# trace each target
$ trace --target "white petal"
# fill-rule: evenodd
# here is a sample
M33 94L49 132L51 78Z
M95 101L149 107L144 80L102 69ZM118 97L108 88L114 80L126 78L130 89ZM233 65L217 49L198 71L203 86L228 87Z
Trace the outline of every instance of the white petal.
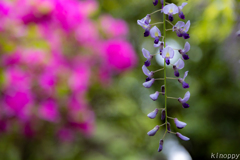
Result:
M190 27L190 21L189 19L184 27L183 31L185 32L189 32L188 31Z

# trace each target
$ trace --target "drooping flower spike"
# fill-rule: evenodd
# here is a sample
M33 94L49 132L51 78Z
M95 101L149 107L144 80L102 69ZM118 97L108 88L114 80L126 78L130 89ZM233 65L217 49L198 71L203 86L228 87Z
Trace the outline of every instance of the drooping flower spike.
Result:
M187 5L186 1L185 3L184 1L181 6L178 6L179 11L178 14L181 19L185 19L185 15L183 14L182 10L185 5Z
M177 31L176 32L179 38L180 37L184 37L182 38L186 39L190 38L189 34L187 34L188 31L190 27L190 20L188 20L186 24L184 22L180 21L177 22L173 28L173 31Z
M139 25L145 30L144 35L144 37L148 37L150 33L151 24L150 26L151 19L151 15L147 14L149 15L145 15L147 16L140 20L137 20L138 25Z
M163 142L164 142L162 138L159 143L158 153L159 152L161 152L163 148Z
M155 80L153 77L152 79L148 81L143 83L143 86L146 88L150 88L154 82Z
M190 97L190 93L188 90L185 94L183 99L179 97L178 100L181 104L182 104L183 108L189 108L189 104L185 103L188 101Z
M183 88L189 88L189 84L184 81L188 74L188 71L186 71L183 78L179 78L178 80L180 84L181 83Z
M174 75L177 77L179 77L179 71L177 70L184 68L185 63L184 62L180 57L179 59L173 66L174 71Z
M157 90L155 93L150 95L150 98L154 101L156 101L158 99L159 93Z
M170 21L172 22L173 20L173 15L178 13L179 9L178 8L175 4L171 3L172 4L169 4L163 7L163 10L162 10L164 14L167 14Z
M189 58L190 57L186 54L190 49L190 44L187 42L186 41L184 48L185 49L180 49L179 52L182 56L182 57L184 60L188 60Z
M178 132L177 131L176 136L185 141L187 141L191 139L189 138L185 136L184 136Z
M143 56L147 59L144 64L145 64L146 68L147 67L151 65L151 60L153 59L153 55L151 55L149 51L143 48L142 50Z
M171 64L170 63L170 59L174 57L174 51L171 47L167 46L167 47L163 49L162 54L162 58L164 58L167 65Z
M158 3L158 0L153 0L153 4L155 7Z
M184 122L180 121L176 118L174 118L174 122L175 122L177 128L180 129L184 128L187 124Z
M154 119L158 113L159 109L155 109L154 111L150 112L147 116L152 119Z
M146 134L150 135L148 136L154 136L159 129L159 125L156 126Z
M155 72L150 71L152 72L149 71L145 65L143 65L142 68L143 73L150 79L153 77L154 73Z
M150 33L151 37L155 39L154 42L154 44L158 44L159 40L161 36L161 33L159 29L155 26L151 28Z

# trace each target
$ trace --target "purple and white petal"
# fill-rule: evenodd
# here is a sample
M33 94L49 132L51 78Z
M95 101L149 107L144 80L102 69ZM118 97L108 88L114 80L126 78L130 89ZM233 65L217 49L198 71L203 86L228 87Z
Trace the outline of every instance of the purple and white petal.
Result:
M150 95L150 98L154 101L156 101L158 99L159 93L157 90L155 93Z
M144 48L143 47L142 52L144 57L148 59L152 57L152 56L149 51Z
M181 6L179 6L179 9L182 10L184 6L188 4L189 3L183 2Z
M183 79L184 81L187 76L189 71L186 71L184 75Z
M175 122L177 128L180 129L184 128L187 124L184 122L180 121L176 118L174 118L174 122Z
M150 77L152 76L151 72L149 71L145 65L143 65L142 68L143 73L147 76Z
M150 88L154 82L155 80L153 77L151 80L143 83L143 86L146 88Z
M153 38L157 38L161 37L161 33L159 29L155 26L151 28L150 33L151 37Z
M190 20L188 20L182 31L186 33L186 31L187 33L190 27Z
M161 152L163 148L163 142L165 142L161 139L159 143L158 153L159 152Z
M185 141L187 141L191 139L189 138L185 136L184 136L178 132L177 131L176 136Z
M164 48L162 52L162 58L173 58L174 56L174 50L170 47L168 46Z
M184 62L181 58L177 59L179 60L173 65L176 66L177 69L181 69L184 68L185 63Z
M162 10L164 14L177 14L178 12L178 8L175 4L171 3L172 4L169 4L163 7L163 10Z
M186 42L184 48L183 52L186 53L190 50L190 46L189 42Z
M188 101L190 97L190 93L191 92L187 91L184 96L184 97L181 102L184 103Z
M155 111L150 112L147 116L152 119L154 119L156 116L159 110L157 109L153 110Z
M155 127L147 133L149 136L154 136L159 129L159 126L158 125Z
M178 21L173 28L175 27L175 28L179 30L180 29L184 27L185 25L186 24L182 21Z

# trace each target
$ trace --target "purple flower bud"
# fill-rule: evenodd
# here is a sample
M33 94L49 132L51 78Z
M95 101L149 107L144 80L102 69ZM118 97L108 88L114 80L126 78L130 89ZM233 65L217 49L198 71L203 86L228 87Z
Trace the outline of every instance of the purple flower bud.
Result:
M190 59L188 58L190 57L186 54L190 49L190 44L187 42L186 41L184 48L185 49L180 49L178 50L180 54L181 54L183 59L186 60Z
M155 7L158 3L158 0L153 0L153 4Z
M150 33L149 29L146 29L144 33L144 37L148 37L150 34Z
M163 142L165 142L161 139L159 143L158 153L159 152L161 152L163 148Z
M154 44L158 44L159 40L159 38L155 38L154 43Z
M165 86L163 85L162 84L161 89L162 95L165 95Z
M154 119L156 116L159 110L157 109L153 110L155 111L150 112L147 116L152 119Z
M154 136L159 129L159 126L158 125L156 126L146 134L148 134L148 136Z
M151 55L149 51L143 48L142 50L143 56L147 59L144 64L145 64L146 68L147 67L151 65L151 60L153 59L153 55Z
M183 7L188 4L185 2L183 3L182 4L182 5L178 7L179 9L179 13L178 13L180 18L183 19L185 19L185 17L182 11Z
M176 118L175 117L174 121L176 125L177 128L180 129L184 128L187 124L184 122L180 121Z
M186 102L189 100L190 96L190 92L188 90L185 94L183 99L179 97L178 100L178 101L182 104L183 108L189 108L189 106Z
M167 129L169 134L171 130L170 126L170 123L168 121L167 123Z
M180 75L178 70L177 69L174 71L174 75L177 77L179 77L179 75Z
M184 68L184 64L185 65L183 60L181 59L179 59L173 66L174 71L174 75L177 77L179 77L179 74L178 69L180 69Z
M150 95L150 98L154 101L156 101L159 95L159 92L157 90L155 93Z
M183 33L183 38L185 39L189 39L190 38L189 34L185 33Z
M179 13L179 17L182 19L185 19L185 16L181 10Z
M171 23L174 19L172 14L169 14L168 17L169 21L171 21Z
M153 77L151 80L143 83L143 86L146 88L150 88L154 82L155 80Z
M187 141L191 139L189 138L185 136L184 136L178 132L177 131L176 136L185 141Z
M189 84L184 81L183 80L182 86L184 89L189 88Z
M182 57L184 60L188 60L189 58L190 57L186 54L184 53L183 52Z
M147 77L145 82L149 81L153 78L148 77Z
M164 0L161 0L162 10L164 6L163 2L164 4Z
M178 79L179 83L181 83L183 88L189 88L188 82L187 84L185 81L184 81L187 75L188 75L188 71L186 71L183 78L184 79L180 78Z
M169 58L166 58L165 61L168 66L170 63L170 62Z
M165 113L165 109L163 109L161 113L161 120L164 121L166 116Z

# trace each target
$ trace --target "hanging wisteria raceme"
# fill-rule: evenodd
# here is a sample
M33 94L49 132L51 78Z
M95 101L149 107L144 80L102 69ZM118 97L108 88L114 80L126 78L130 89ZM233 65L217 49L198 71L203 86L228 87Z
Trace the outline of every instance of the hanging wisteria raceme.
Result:
M157 81L164 81L164 85L161 86L161 90L153 93L149 96L153 101L157 101L157 100L161 94L165 97L165 108L157 108L151 112L147 116L151 119L155 119L160 111L161 113L161 119L165 123L156 126L146 134L150 136L154 136L160 128L161 126L165 126L165 132L162 138L160 139L159 144L158 152L162 151L163 147L164 138L167 133L174 134L181 139L186 141L190 139L178 132L172 132L170 123L168 120L173 120L177 128L180 129L184 128L187 124L175 118L168 116L167 107L167 99L178 100L181 104L183 108L189 108L189 104L187 102L190 97L190 93L191 92L187 91L182 99L181 97L177 98L168 96L167 91L167 79L176 80L181 84L184 89L189 88L189 84L185 80L188 74L188 71L185 71L183 78L166 77L166 69L167 65L172 65L173 67L172 73L177 77L181 77L180 76L179 70L183 69L185 65L184 61L189 59L188 53L190 49L190 44L186 41L183 49L175 49L171 47L171 44L166 45L166 31L171 31L176 32L177 36L186 39L190 38L189 34L187 33L190 27L190 23L189 19L186 23L182 21L178 21L175 25L172 23L174 19L174 15L177 14L181 19L185 19L185 16L183 12L183 8L187 5L187 3L183 3L179 6L173 3L168 3L164 0L161 0L162 9L157 10L150 14L148 14L142 19L137 21L138 25L140 25L144 30L144 36L147 37L150 35L154 39L153 44L154 47L158 48L159 53L164 60L164 68L159 69L155 71L150 71L147 67L151 66L151 61L156 54L151 54L147 49L143 48L142 51L143 55L146 59L142 67L143 73L147 76L146 81L142 84L146 88L150 88ZM150 23L151 21L151 15L158 12L163 13L163 22ZM174 58L174 50L178 50L180 57L175 63L172 63L172 59ZM159 71L164 71L164 77L160 78L154 77L154 73ZM173 27L170 29L166 29L166 23L168 23ZM159 1L157 0L153 0L153 5L157 6ZM163 25L162 29L162 33L156 24ZM168 20L165 18L168 17Z

